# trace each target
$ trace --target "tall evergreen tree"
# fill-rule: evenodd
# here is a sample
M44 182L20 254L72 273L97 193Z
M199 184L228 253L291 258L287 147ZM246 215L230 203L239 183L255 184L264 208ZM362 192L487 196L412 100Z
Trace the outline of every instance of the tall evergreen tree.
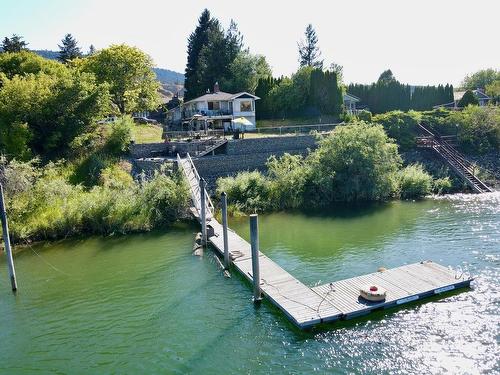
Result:
M26 49L28 43L25 42L22 37L17 35L18 34L14 34L10 37L12 38L5 37L2 42L2 51L5 52L19 52Z
M62 40L62 45L57 45L60 49L58 58L61 62L65 63L82 56L80 48L78 47L76 39L69 33L64 36Z
M198 20L198 24L195 30L190 35L188 39L187 62L185 73L185 100L190 100L205 91L200 84L198 71L200 54L203 48L208 45L210 31L213 26L214 21L211 18L209 10L205 8Z
M89 50L87 54L89 56L94 55L96 51L96 50L93 44L91 44L89 48Z
M318 46L318 38L312 24L309 24L306 29L305 34L305 40L301 40L298 44L299 58L300 67L307 66L322 69L323 67L323 60L320 60L321 52Z
M227 54L227 58L232 62L236 57L243 47L243 38L234 20L231 19L229 27L226 33L226 39L227 47L226 45Z
M226 37L222 28L218 20L214 19L213 18L208 37L208 43L202 47L199 56L197 74L198 89L196 93L195 97L204 93L208 90L212 90L215 83L221 81L228 73L231 61L228 55L229 53Z

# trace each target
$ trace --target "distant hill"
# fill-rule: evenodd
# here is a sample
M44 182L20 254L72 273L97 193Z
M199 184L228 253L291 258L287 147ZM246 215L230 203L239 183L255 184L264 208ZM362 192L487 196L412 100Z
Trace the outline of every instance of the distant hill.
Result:
M31 50L31 52L33 52L47 59L57 60L59 55L60 54L56 51L44 50Z
M162 83L167 83L184 84L184 75L183 73L179 73L174 71L162 68L153 68L158 80Z
M158 80L161 83L162 87L160 90L160 94L162 95L164 102L166 102L171 99L172 96L177 93L182 97L183 96L184 80L184 74L167 69L161 68L153 68L154 73L155 73ZM33 52L45 58L50 59L57 60L59 55L58 51L44 50L30 50Z

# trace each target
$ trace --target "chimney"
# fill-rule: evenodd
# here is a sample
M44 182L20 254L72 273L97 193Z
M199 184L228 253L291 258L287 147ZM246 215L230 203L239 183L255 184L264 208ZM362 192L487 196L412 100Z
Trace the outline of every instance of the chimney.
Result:
M214 93L216 93L220 92L219 85L217 81L214 85Z

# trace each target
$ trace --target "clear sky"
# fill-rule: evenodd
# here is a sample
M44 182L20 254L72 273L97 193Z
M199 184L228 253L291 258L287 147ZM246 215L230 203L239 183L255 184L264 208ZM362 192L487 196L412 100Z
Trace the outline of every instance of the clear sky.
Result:
M322 55L328 65L333 61L344 66L345 82L369 83L376 80L382 71L389 68L401 82L415 84L459 83L465 74L489 67L500 69L500 0L465 1L459 0L391 0L321 1L317 0L295 1L173 0L0 0L0 37L16 33L23 36L31 48L57 50L57 45L66 33L74 34L85 52L92 43L99 49L118 42L137 46L152 56L157 66L183 72L185 67L187 37L195 27L201 11L206 7L227 27L231 18L236 21L251 52L265 55L275 75L290 74L298 68L297 41L301 38L307 24L312 23L317 32Z

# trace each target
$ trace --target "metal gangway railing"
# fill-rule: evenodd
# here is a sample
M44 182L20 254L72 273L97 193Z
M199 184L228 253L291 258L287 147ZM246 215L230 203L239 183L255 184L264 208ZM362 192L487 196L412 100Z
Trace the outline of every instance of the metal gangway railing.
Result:
M185 158L181 158L179 154L177 154L177 162L179 167L183 172L188 182L191 194L193 205L196 210L198 214L197 216L201 219L201 211L202 213L201 204L201 179L191 157L188 152ZM204 189L206 216L208 222L214 215L215 209L212 201L206 189Z

